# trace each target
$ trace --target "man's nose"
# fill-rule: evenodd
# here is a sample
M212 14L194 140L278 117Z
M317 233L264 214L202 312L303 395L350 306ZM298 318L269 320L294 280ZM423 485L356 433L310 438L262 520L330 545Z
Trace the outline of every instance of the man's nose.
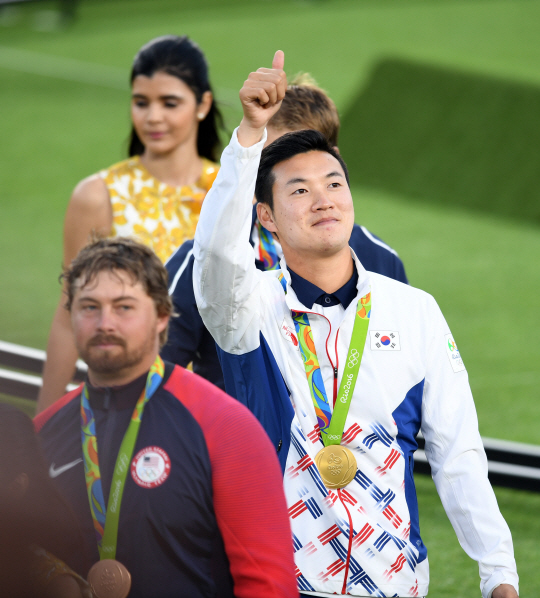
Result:
M326 189L319 189L314 192L315 196L315 201L313 205L314 209L319 210L323 210L335 207L332 199L327 192Z
M108 330L114 330L115 326L114 321L114 315L112 309L105 307L101 309L98 324L98 328L103 331Z

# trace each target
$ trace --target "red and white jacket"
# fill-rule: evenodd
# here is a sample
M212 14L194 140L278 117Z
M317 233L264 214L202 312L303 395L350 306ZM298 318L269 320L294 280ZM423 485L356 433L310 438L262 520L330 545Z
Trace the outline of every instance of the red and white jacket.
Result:
M354 596L425 596L429 580L427 552L419 533L418 509L413 474L416 437L420 429L426 440L426 451L437 490L462 546L479 565L483 598L489 598L494 588L503 583L518 584L511 537L487 477L487 463L479 432L474 404L465 368L446 322L434 299L425 292L365 270L353 253L358 274L357 297L345 310L340 306L302 305L291 286L285 260L281 260L281 270L289 287L286 295L278 278L280 271L260 272L255 267L249 242L252 199L263 140L250 148L242 148L235 134L223 154L220 172L203 205L195 239L194 291L202 319L220 347L227 391L232 381L236 396L255 412L281 451L285 488L292 528L299 590L319 596L350 594ZM338 491L325 489L313 460L322 446L318 432L317 421L290 310L308 312L327 396L331 398L335 392L334 365L338 368L338 384L342 376L352 332L357 301L371 289L372 310L365 350L346 423L342 443L354 452L359 467L355 478L346 488ZM290 437L273 438L273 429L286 428ZM265 397L264 387L273 388Z

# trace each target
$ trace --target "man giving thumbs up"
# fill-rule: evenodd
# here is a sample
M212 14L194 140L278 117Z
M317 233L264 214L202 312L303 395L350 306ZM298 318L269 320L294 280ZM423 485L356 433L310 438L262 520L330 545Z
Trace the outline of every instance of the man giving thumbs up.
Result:
M261 140L267 123L279 109L287 88L287 79L284 70L284 53L279 50L275 54L271 69L265 68L260 68L256 71L251 73L240 91L240 99L243 107L244 115L238 131L238 141L245 147L249 147Z
M266 137L265 126L280 106L286 90L283 52L276 52L271 69L262 68L249 75L240 93L244 117L222 157L222 168L203 205L195 237L193 281L199 313L219 346L226 384L234 382L238 396L268 429L282 466L295 551L296 573L300 593L313 596L332 595L414 597L427 595L429 578L427 550L421 539L413 472L417 433L422 430L435 483L447 513L466 552L479 563L482 598L516 598L518 582L510 532L501 515L487 477L487 467L466 370L450 330L434 299L420 290L366 270L348 244L355 218L346 164L320 133L306 130L287 133L262 151ZM253 193L256 193L259 222L279 239L283 252L279 270L257 271L249 241ZM238 451L255 462L261 457L241 438L237 438ZM252 392L263 386L269 393Z

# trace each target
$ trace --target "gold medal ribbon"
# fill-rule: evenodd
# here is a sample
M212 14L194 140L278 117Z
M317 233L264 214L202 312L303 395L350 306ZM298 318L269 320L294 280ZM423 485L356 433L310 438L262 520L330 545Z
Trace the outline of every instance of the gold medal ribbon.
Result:
M347 361L337 395L336 403L327 426L320 427L321 437L325 446L340 444L347 416L357 379L366 342L371 312L371 292L369 292L358 301L352 335L348 351ZM325 388L320 375L320 368L310 325L308 315L302 312L292 312L310 391L316 412L318 411L321 400L328 406L328 400ZM321 379L321 383L316 385L316 391L312 382L316 377Z
M338 488L346 486L353 479L356 472L356 461L353 454L348 448L340 446L350 405L357 379L366 342L371 312L371 292L369 292L358 301L352 335L348 351L347 361L337 395L333 413L329 413L329 404L325 388L323 383L308 315L304 312L292 312L308 384L318 421L322 440L325 447L316 455L316 464L326 486L330 488ZM279 279L286 293L286 282L282 274Z

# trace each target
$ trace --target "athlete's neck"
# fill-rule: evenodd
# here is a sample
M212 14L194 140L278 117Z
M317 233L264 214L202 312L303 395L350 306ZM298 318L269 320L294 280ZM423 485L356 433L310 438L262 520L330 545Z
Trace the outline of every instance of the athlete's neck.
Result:
M326 293L333 293L338 290L349 281L354 272L354 264L348 244L337 253L331 256L324 256L320 257L314 256L305 256L295 253L291 255L290 252L285 253L285 258L287 265L298 275L315 285Z
M137 364L116 370L113 372L96 371L89 367L88 372L88 379L91 385L95 387L110 387L123 386L135 380L150 370L157 356L157 350L156 353L146 356Z
M195 184L201 177L203 165L202 159L197 152L196 143L191 143L187 142L178 146L170 152L166 153L158 154L145 151L140 158L141 162L148 171L153 176L161 182L173 187L178 187Z

